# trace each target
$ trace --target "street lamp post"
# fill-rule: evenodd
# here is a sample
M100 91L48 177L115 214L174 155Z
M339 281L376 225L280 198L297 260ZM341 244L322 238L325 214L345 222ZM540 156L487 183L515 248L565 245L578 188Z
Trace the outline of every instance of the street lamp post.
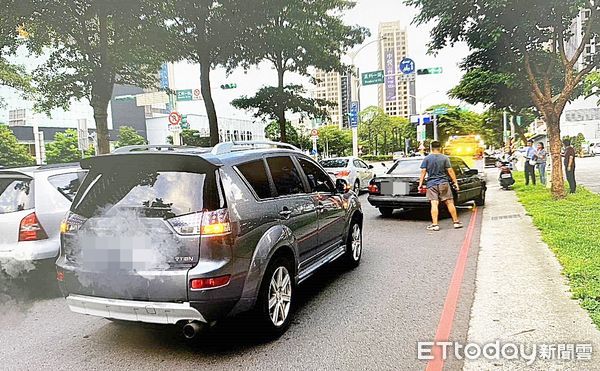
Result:
M385 40L385 38L378 38L365 44L355 51L349 54L351 61L351 66L354 67L355 65L355 59L360 52L368 46L375 43ZM352 132L353 154L354 157L358 157L358 127L351 127ZM360 101L360 86L358 87L357 96L359 104L359 109L361 108ZM356 77L360 79L360 78L360 76ZM360 80L359 81L359 86L360 84Z

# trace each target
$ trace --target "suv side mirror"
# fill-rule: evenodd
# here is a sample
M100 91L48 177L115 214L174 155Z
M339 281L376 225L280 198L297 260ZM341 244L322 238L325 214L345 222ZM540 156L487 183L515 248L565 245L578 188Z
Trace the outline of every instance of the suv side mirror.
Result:
M347 181L343 179L337 179L336 182L336 191L339 193L343 194L348 192L350 188Z
M372 165L368 165L368 169L372 169L375 167Z
M470 169L464 174L468 176L473 176L478 175L479 171L476 169Z

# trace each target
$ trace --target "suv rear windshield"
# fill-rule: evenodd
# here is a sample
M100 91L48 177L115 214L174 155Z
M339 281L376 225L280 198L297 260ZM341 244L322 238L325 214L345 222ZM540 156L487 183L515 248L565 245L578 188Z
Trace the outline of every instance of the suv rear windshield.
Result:
M90 173L86 178L74 203L73 212L88 218L94 216L109 214L114 211L125 209L139 211L141 215L149 217L158 217L166 219L177 216L203 210L215 210L223 206L219 196L216 171L211 171L205 174L192 172L155 169L124 169L98 172L92 169Z
M34 202L33 183L32 179L26 178L19 179L13 178L0 178L0 214L10 213L34 208Z
M349 160L347 159L330 159L326 160L323 160L319 163L325 168L345 168L348 164Z

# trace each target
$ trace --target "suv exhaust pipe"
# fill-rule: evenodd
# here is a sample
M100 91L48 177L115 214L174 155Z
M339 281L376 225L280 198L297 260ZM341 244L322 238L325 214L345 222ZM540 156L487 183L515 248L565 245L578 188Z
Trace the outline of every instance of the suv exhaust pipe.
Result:
M199 322L195 321L187 323L183 326L182 331L186 339L192 339L204 329L204 325Z

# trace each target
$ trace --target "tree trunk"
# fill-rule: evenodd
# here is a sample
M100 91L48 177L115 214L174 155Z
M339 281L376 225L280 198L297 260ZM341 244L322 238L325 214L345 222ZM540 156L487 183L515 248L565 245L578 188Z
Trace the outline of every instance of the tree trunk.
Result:
M108 126L108 107L110 99L110 95L107 97L99 97L95 99L92 99L91 104L96 127L97 143L97 151L98 155L110 153L109 135Z
M549 150L552 161L551 188L552 195L554 199L560 199L565 197L565 193L561 152L562 147L560 129L560 118L555 115L550 114L545 116L549 141Z
M209 122L210 142L210 146L215 146L220 142L218 120L214 103L212 96L210 80L210 70L211 66L207 51L202 51L202 55L207 57L201 59L200 64L201 70L201 74L200 78L201 82L201 92L205 105Z
M284 69L277 67L278 77L278 89L279 95L278 99L277 112L276 114L277 116L280 129L280 141L285 143L287 141L286 124L284 100Z

